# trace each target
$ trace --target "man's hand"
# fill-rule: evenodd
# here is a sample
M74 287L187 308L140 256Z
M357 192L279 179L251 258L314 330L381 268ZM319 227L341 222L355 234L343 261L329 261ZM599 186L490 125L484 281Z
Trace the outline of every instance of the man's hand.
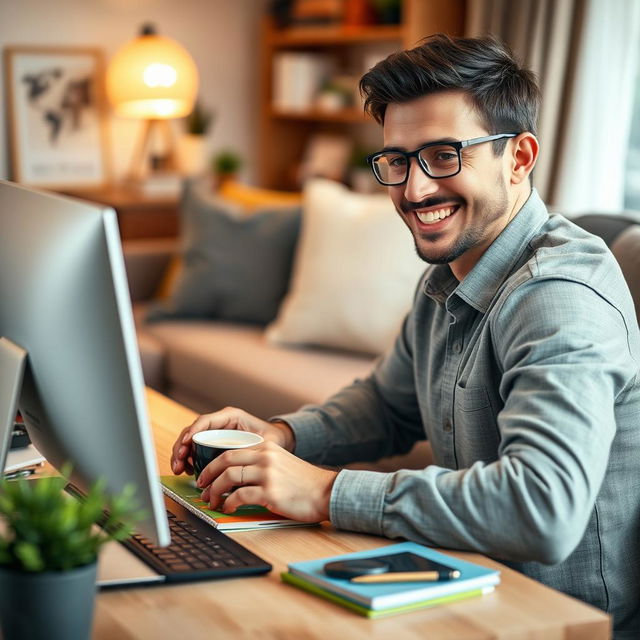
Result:
M264 506L274 512L295 520L310 522L317 522L329 519L330 494L338 472L317 467L302 460L270 440L254 447L226 451L207 465L198 478L198 487L203 488L202 499L206 502L210 502L211 508L221 509L226 513L232 513L242 505L256 504ZM223 495L235 488L224 500Z
M290 427L284 422L267 422L237 408L228 407L217 412L200 416L190 426L183 429L173 446L171 460L172 471L177 475L183 472L193 475L193 467L189 459L191 452L193 435L201 431L213 429L234 429L253 432L262 436L264 440L274 442L287 451L293 451L295 447L295 437Z

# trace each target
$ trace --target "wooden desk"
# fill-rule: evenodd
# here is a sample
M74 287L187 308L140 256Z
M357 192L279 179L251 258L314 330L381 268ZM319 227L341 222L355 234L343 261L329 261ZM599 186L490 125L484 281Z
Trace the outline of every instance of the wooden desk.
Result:
M390 542L382 538L337 531L326 523L320 527L299 529L241 532L230 535L274 565L273 571L265 576L193 583L185 585L140 588L100 593L97 598L93 638L118 639L148 638L223 639L339 640L395 640L428 639L469 640L515 638L519 640L597 640L609 637L609 618L603 612L544 586L478 554L459 553L455 555L502 571L501 582L494 593L464 601L380 620L368 620L326 601L281 583L279 576L288 563L386 545ZM169 452L179 429L191 423L196 414L150 390L148 399L161 474L170 473L168 462Z

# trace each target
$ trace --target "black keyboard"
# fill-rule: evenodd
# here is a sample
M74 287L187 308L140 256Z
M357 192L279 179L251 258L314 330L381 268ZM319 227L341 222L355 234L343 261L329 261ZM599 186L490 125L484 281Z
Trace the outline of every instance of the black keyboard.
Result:
M158 573L166 577L166 582L181 582L267 573L272 569L271 565L228 536L212 527L192 514L169 498L165 496L165 501L172 543L167 547L159 547L143 536L136 534L121 543Z

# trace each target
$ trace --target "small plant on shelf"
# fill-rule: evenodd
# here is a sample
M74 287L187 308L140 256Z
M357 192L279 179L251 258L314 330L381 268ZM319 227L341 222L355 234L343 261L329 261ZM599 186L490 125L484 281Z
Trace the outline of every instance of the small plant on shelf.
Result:
M225 181L234 178L242 166L243 162L241 156L233 150L223 149L212 158L212 169L214 174L214 178L218 187Z

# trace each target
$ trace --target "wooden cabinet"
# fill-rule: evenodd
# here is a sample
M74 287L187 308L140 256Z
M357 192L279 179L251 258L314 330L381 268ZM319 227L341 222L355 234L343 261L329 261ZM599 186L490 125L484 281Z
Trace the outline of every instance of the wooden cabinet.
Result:
M421 38L437 32L461 35L464 27L465 0L402 0L400 24L390 25L345 25L277 27L269 17L265 17L261 41L260 76L260 143L258 153L258 175L261 186L273 189L299 189L297 170L303 158L310 139L317 134L345 136L363 148L367 139L375 138L377 125L363 113L362 106L356 97L349 106L325 109L313 104L303 108L290 109L278 107L274 94L275 69L278 56L284 52L309 53L330 61L332 69L352 77L355 83L379 52L380 58L395 50L415 46Z
M129 188L122 186L108 186L100 189L84 190L65 190L66 194L77 198L110 206L116 211L122 240L127 240L147 238L177 237L179 229L178 197L171 195L150 195L139 189Z

